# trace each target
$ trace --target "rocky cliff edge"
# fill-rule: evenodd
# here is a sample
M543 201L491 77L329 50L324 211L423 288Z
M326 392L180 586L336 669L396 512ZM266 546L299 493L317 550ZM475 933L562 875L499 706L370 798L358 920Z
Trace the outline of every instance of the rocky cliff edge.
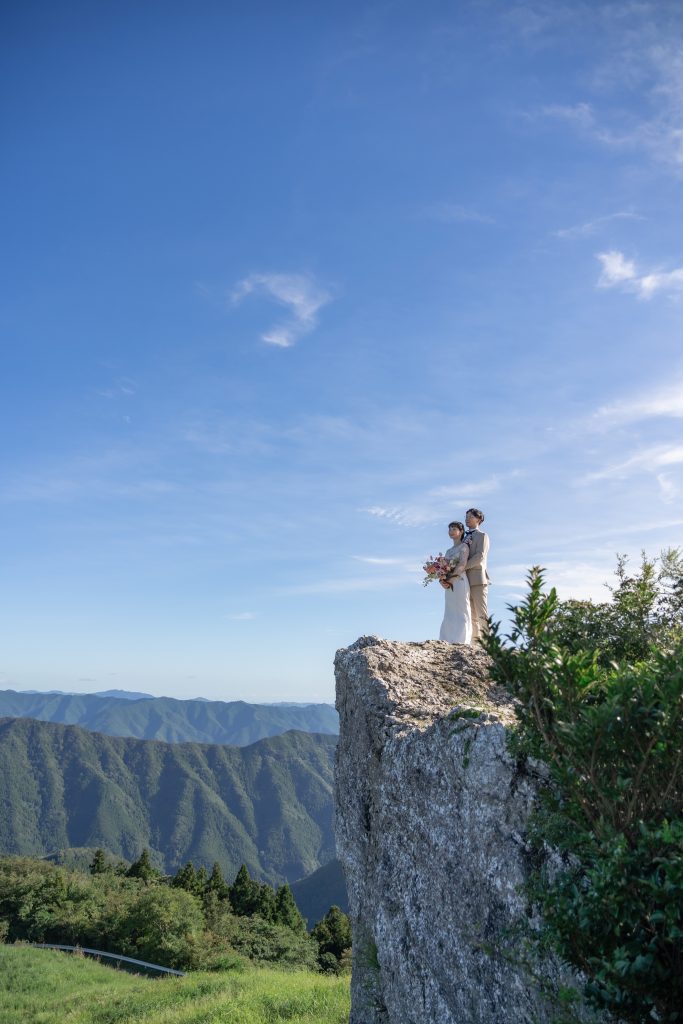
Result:
M517 766L506 750L506 732L514 720L511 698L488 679L488 658L482 650L438 641L403 643L364 636L335 657L340 736L336 766L336 842L347 880L354 935L351 1024L537 1024L548 1019L538 988L514 956L510 959L510 930L528 911L518 890L530 870L523 831L536 797L536 780Z

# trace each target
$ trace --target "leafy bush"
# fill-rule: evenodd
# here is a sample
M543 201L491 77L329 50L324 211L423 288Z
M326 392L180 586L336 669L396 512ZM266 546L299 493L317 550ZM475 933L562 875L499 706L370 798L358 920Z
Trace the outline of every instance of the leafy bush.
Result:
M204 920L200 901L189 893L163 885L149 885L129 905L126 913L119 918L115 933L119 951L137 958L176 968L191 966L191 949L199 941L204 929Z
M545 593L543 571L536 567L529 573L527 598L512 610L513 628L506 639L494 624L485 645L493 660L492 676L517 698L518 727L510 743L519 757L533 756L547 763L550 777L530 832L539 851L548 843L563 855L565 868L550 873L542 863L528 890L541 910L544 923L540 941L549 940L562 959L582 971L587 978L586 993L592 1003L633 1024L654 1020L673 1022L683 1020L683 640L681 629L681 562L676 551L663 557L659 575L645 558L639 575L628 577L621 559L613 605L599 616L580 618L575 602L559 603L555 590ZM658 588L663 573L672 584L664 593Z
M352 944L351 926L349 918L338 906L332 906L323 919L315 925L311 933L312 937L318 944L318 962L322 971L326 973L341 973L350 967L349 956Z
M572 600L557 603L553 616L553 634L557 644L568 651L582 650L596 653L601 664L626 661L631 663L648 659L653 648L665 652L674 650L683 639L683 557L679 549L667 549L655 560L642 555L640 569L634 573L628 572L628 560L622 556L617 558L616 585L607 587L611 593L611 600L600 602Z
M258 964L267 965L276 965L280 968L293 969L306 968L312 970L317 970L318 945L304 932L296 932L288 927L271 923L258 916L248 918L238 917L226 918L223 925L223 936L237 953Z
M50 942L89 946L105 951L121 953L170 967L207 970L243 970L247 958L257 963L317 970L318 944L306 934L305 925L287 884L277 890L251 879L245 867L240 873L238 891L253 893L252 916L238 916L233 909L230 888L215 865L211 875L187 865L168 881L149 871L142 856L142 870L122 875L103 865L100 857L92 858L99 870L84 873L30 858L0 857L0 934L9 941Z

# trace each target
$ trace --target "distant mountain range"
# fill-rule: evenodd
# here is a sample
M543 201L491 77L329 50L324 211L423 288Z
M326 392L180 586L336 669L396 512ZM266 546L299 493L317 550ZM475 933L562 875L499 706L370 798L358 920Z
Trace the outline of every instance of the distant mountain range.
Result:
M117 689L109 689L111 690L99 691L87 695L99 697L114 697L120 699L132 700L145 699L153 699L153 695L142 692L129 691ZM62 696L67 695L77 695L72 691L50 690L49 691L31 690L25 690L20 692L33 695L38 694L45 696L49 696L58 695Z
M332 735L338 734L338 719L334 706L326 704L296 705L285 704L269 705L250 704L242 701L224 702L201 699L187 700L131 694L124 700L120 695L126 691L110 691L110 695L103 694L51 694L2 690L0 694L0 717L6 716L37 719L43 721L79 725L89 730L115 736L162 740L174 743L182 742L224 744L243 746L264 738L281 734L290 730Z
M79 727L25 718L2 718L0 728L0 853L40 856L75 847L101 847L130 861L138 857L143 847L149 847L168 874L189 860L209 866L218 860L226 876L232 878L244 862L252 875L274 884L301 879L335 858L332 824L332 776L336 736L290 731L243 747L144 740L93 733ZM218 721L201 717L205 702L158 699L124 703L127 716L153 706L192 706L164 729L194 728L197 733ZM243 731L275 723L254 718L257 707L241 704L224 705L224 709L242 710L247 719ZM136 726L153 729L155 722L143 716ZM294 713L297 709L267 708L267 712ZM97 705L106 705L106 699L91 697Z

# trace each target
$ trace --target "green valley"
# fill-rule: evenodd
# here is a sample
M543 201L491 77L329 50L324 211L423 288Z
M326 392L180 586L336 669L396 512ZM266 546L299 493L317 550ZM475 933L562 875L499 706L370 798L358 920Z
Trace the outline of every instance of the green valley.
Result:
M291 731L244 747L151 741L100 735L81 728L18 718L0 720L0 854L44 856L75 847L100 847L128 861L136 860L143 848L150 848L154 862L163 872L172 873L189 860L207 867L217 861L226 876L233 876L243 862L253 876L274 884L301 879L334 858L332 823L332 776L336 736Z

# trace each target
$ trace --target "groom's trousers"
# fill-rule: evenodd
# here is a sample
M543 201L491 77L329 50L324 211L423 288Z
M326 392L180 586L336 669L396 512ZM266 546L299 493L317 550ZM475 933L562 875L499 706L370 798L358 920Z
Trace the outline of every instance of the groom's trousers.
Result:
M488 614L487 605L487 599L488 585L470 585L470 603L472 623L472 644L487 631L487 618Z

